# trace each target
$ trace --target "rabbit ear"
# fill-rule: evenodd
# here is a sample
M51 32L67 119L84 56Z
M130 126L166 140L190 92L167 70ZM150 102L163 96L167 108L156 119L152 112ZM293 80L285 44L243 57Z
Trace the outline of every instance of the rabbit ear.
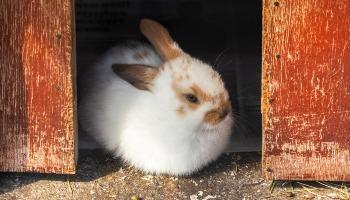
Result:
M140 23L140 29L143 35L147 38L164 60L169 60L177 57L181 55L182 54L182 50L181 49L178 45L171 37L168 31L162 25L155 21L150 19L142 19Z
M113 64L112 67L113 71L120 77L131 84L136 88L142 90L146 90L150 91L150 88L152 84L153 79L156 77L159 71L159 68L153 67L147 65L137 64Z

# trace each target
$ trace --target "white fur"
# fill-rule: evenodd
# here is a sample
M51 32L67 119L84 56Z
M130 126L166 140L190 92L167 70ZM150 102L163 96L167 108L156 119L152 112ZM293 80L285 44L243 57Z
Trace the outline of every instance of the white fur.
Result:
M79 107L79 121L82 128L96 137L98 141L117 156L121 156L126 162L148 173L179 175L187 175L196 171L215 159L221 154L228 143L232 124L232 119L230 115L217 125L212 126L203 122L204 114L214 106L214 102L201 105L197 110L180 117L176 111L180 103L172 87L173 73L183 73L187 65L189 80L181 82L182 87L187 87L194 83L204 88L206 92L213 95L226 90L221 80L212 80L213 69L207 65L186 55L163 64L163 69L154 81L151 92L137 89L114 74L111 67L112 63L134 63L145 64L157 67L162 65L162 61L152 48L146 45L138 44L136 48L128 48L124 46L118 46L111 49L94 65L90 72L85 75L83 92ZM148 57L141 61L136 62L132 57L135 51L148 51Z

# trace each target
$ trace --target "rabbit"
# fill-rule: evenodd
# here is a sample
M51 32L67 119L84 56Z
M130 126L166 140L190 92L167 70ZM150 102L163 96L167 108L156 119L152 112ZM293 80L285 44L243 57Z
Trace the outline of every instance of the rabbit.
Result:
M148 39L152 46L138 42L134 42L113 47L109 50L92 66L91 71L86 74L84 78L83 94L78 107L80 128L93 135L104 148L115 156L145 173L159 175L164 174L176 176L186 176L198 171L211 162L217 159L225 149L230 140L230 135L233 124L232 110L229 95L219 74L209 65L185 53L173 39L162 25L152 19L142 19L140 23L140 29L143 35Z

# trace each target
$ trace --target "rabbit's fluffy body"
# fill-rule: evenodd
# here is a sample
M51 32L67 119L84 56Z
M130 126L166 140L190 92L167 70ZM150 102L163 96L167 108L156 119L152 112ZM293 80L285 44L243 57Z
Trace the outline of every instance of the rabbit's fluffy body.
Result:
M228 94L220 77L210 66L182 52L180 56L164 61L154 49L147 45L133 42L132 45L122 45L112 48L93 65L92 69L84 78L86 84L84 93L86 93L80 101L79 110L81 128L90 133L108 150L128 163L145 172L156 174L187 175L198 170L215 159L221 154L228 143L232 124L231 110L220 120L214 115L208 115L209 111L221 108L230 109ZM139 89L115 74L111 66L116 63L131 64L141 64L154 67L158 70L147 90ZM196 88L199 98L200 104L186 102L182 94L193 90L190 88Z

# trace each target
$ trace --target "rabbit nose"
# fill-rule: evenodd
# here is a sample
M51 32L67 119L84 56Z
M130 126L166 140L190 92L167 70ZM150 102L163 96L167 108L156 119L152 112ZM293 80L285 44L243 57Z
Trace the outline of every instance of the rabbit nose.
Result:
M219 114L219 118L222 120L223 119L228 115L229 111L228 109L226 109L222 110Z
M210 124L215 125L219 123L225 119L230 113L230 107L225 107L227 108L220 108L211 110L206 113L204 117L204 121Z

